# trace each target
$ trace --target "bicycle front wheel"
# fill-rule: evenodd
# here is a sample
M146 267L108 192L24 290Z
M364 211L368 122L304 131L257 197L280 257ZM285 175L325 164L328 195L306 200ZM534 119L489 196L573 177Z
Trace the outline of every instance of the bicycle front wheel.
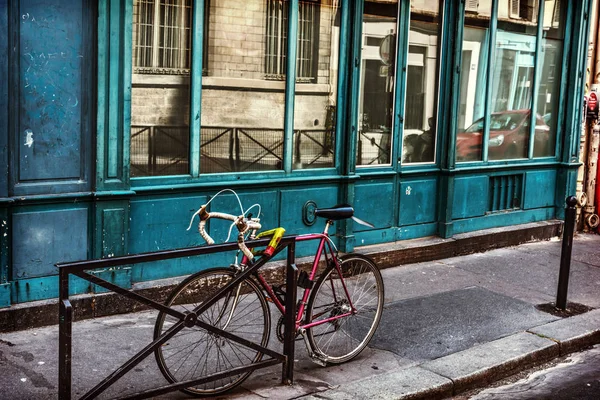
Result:
M307 323L324 322L307 330L308 341L315 353L324 357L326 362L333 364L339 364L350 360L357 356L368 344L376 330L380 320L383 309L384 297L384 288L383 281L380 271L372 260L365 256L357 254L349 254L341 258L341 270L344 278L341 279L335 266L330 267L321 275L314 288L307 307ZM341 318L335 318L348 313L352 314Z
M263 354L196 325L192 327L185 327L155 351L156 360L162 373L170 383L182 382L232 370L233 368L247 366L261 360ZM198 316L198 320L252 342L266 347L269 339L270 331L270 311L262 290L250 279L246 279L233 287L215 303ZM176 287L165 305L182 312L193 312L222 288L232 281L235 275L231 269L220 268L200 272L189 277ZM183 392L196 396L211 396L227 391L243 382L252 372L245 372L186 388ZM154 334L155 339L177 323L178 319L161 312L157 318Z

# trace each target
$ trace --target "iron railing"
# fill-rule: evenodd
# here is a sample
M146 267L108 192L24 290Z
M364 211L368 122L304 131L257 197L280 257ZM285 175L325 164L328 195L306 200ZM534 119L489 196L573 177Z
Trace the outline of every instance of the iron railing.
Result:
M59 274L59 400L70 400L72 395L72 337L73 309L69 294L69 276L74 275L137 302L179 319L175 324L155 339L85 394L79 399L91 399L98 396L135 367L189 323L191 315L157 302L134 291L123 288L89 273L89 270L195 256L237 250L237 243L222 244L162 251L103 259L57 264ZM128 399L139 399L157 396L198 384L212 381L277 364L283 362L282 377L282 384L293 384L293 371L296 307L296 297L298 270L295 264L295 235L282 238L276 254L287 248L286 290L283 353L279 353L255 343L249 342L243 338L227 333L228 339L263 353L268 358L223 372L146 390L123 396ZM238 275L228 284L218 291L197 310L192 310L192 313L199 313L217 301L236 285L253 274L271 258L260 259ZM207 326L197 318L192 318L198 326L218 336L224 333L215 327ZM246 242L251 247L267 246L270 238Z

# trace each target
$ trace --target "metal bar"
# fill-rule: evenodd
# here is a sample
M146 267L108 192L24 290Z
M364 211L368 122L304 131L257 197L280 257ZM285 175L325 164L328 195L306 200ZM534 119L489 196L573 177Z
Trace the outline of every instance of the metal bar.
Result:
M75 275L81 278L89 281L97 285L101 286L114 292L142 303L150 306L162 312L181 320L185 319L185 315L181 312L172 309L162 304L136 293L118 286L98 277L85 272L74 272Z
M221 245L215 245L119 257L109 259L84 261L58 264L60 281L59 294L61 300L59 314L59 398L70 400L71 392L71 344L72 308L68 298L69 294L68 282L69 274L72 273L82 278L120 294L156 308L160 311L181 319L159 337L145 347L116 370L84 395L80 399L88 399L95 398L138 364L159 347L184 328L183 314L162 305L83 271L95 268L114 266L218 252L237 249L236 243ZM273 359L246 366L244 370L252 370L279 363L287 358L285 356L197 320L196 324L212 332L216 332L224 337L273 357ZM266 263L272 257L265 257L258 261L214 295L211 300L196 308L193 312L199 314L216 302L226 292ZM157 389L163 393L164 390L171 391L198 383L218 379L221 375L217 374L196 380ZM295 247L295 235L282 238L277 253L287 246ZM252 247L257 247L267 245L271 239L262 239L248 242ZM221 373L225 376L233 375L242 370L235 369ZM293 248L287 258L293 262L295 255ZM290 365L293 369L293 350ZM151 395L154 391L142 392Z
M223 244L219 244L178 249L136 254L103 259L80 261L56 264L58 269L66 268L69 273L79 270L86 270L119 266L123 265L165 260L169 259L196 256L234 250L239 248L237 243L227 243ZM246 241L247 247L260 247L268 244L271 239L262 239L253 241ZM284 244L294 240L294 236L288 236L281 239L281 243Z
M92 399L96 397L133 368L142 361L156 349L184 328L184 324L180 321L174 325L157 339L150 343L111 374L80 398L82 400Z
M557 292L556 307L565 311L567 304L567 299L568 285L570 270L571 256L576 214L576 208L577 200L575 196L569 196L566 200L566 206L561 256L561 260L558 284Z
M257 362L247 366L239 367L223 372L213 374L197 379L185 381L138 393L118 399L123 400L131 400L144 399L168 393L173 391L183 389L195 385L201 384L215 380L225 378L229 376L238 375L246 372L271 366L281 362L278 360L269 359Z
M200 320L196 320L196 325L212 333L215 333L225 338L235 342L241 344L258 352L264 353L271 357L282 361L284 360L284 356L272 350L237 336Z
M69 292L68 272L61 270L59 272L59 373L59 400L71 400L71 365L72 343L72 307L68 298Z
M295 243L291 243L288 247L286 278L286 298L284 324L284 336L283 353L285 357L282 374L282 383L290 385L293 384L293 375L295 346L296 324L296 303L297 287L298 269L295 264Z

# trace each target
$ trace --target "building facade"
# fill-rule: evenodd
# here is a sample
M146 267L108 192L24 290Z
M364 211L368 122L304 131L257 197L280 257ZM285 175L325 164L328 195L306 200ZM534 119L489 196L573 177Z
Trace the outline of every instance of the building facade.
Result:
M562 218L565 196L575 193L590 6L590 1L528 0L247 0L130 0L0 1L0 202L1 224L0 307L58 296L56 263L193 246L204 243L195 230L186 231L191 215L221 189L235 189L246 207L260 202L263 227L284 226L288 233L307 233L323 226L313 215L314 208L349 202L359 217L376 225L373 229L346 221L337 224L336 240L341 249L435 235L446 238L466 231ZM184 259L94 272L123 286L188 274L212 265L229 265L231 254L201 259ZM234 195L221 195L211 205L212 209L235 213L240 209ZM210 236L223 241L227 236L227 224L210 223ZM94 292L94 288L76 280L72 284L74 293Z

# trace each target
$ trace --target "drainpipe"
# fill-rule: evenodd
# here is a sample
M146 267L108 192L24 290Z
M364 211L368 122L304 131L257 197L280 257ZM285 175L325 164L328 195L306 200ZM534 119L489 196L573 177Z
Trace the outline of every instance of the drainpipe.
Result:
M576 222L577 230L588 231L588 226L584 220L587 215L594 212L594 203L595 193L589 186L593 183L595 187L595 177L592 181L589 176L591 170L589 164L590 160L588 151L592 140L592 132L589 127L589 123L586 119L584 114L581 128L579 160L581 162L581 166L578 171L576 190L576 195L578 202ZM590 22L590 30L586 74L585 91L588 95L592 83L595 82L595 66L597 59L596 38L598 30L598 0L593 0L592 11Z
M583 230L587 231L595 229L600 222L595 205L600 204L597 199L600 186L596 184L598 173L598 158L599 154L598 149L600 142L600 126L597 121L586 121L587 128L588 148L585 165L587 170L587 174L585 192L585 198L580 198L580 203L587 203L583 208L583 215L584 223ZM590 33L590 46L594 55L594 61L590 68L593 85L592 83L590 90L595 90L597 94L600 87L600 49L597 47L600 42L600 29L598 29L599 2L594 0L592 25Z

